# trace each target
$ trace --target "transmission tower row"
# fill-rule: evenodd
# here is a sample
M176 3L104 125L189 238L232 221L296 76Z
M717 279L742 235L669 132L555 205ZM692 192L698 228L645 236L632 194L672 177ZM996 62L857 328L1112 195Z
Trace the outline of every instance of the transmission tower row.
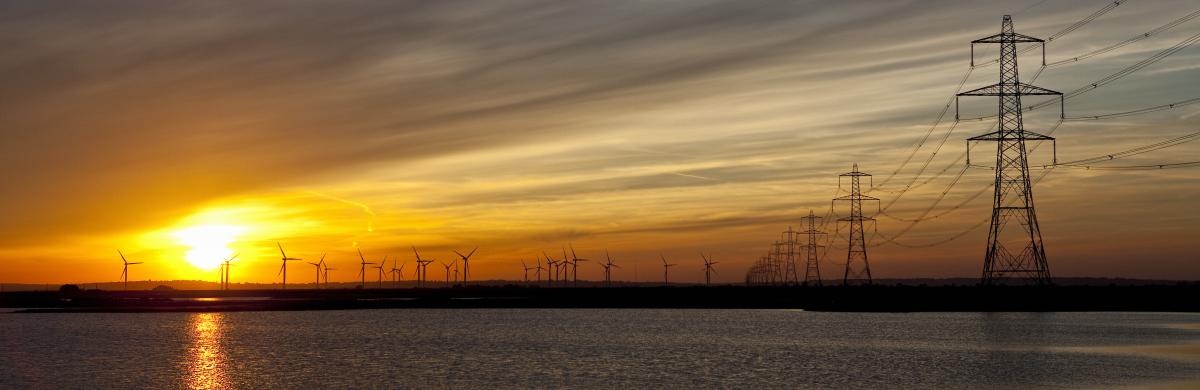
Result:
M826 245L822 245L819 238L828 234L820 228L825 224L810 210L808 215L800 219L806 230L796 231L789 226L771 246L767 253L759 258L751 267L746 276L746 283L753 285L805 285L822 286L820 259L825 254ZM849 226L847 239L848 249L842 280L843 285L872 283L871 273L868 260L865 223L874 224L875 218L863 215L863 202L878 202L879 199L863 194L861 179L872 175L858 171L858 165L854 164L852 171L839 175L839 194L844 184L848 187L848 195L834 198L830 210L836 210L838 202L848 202L849 216L837 220L838 224L845 222Z
M1061 110L1063 103L1063 93L1019 82L1017 44L1026 43L1040 44L1042 51L1042 65L1045 66L1045 41L1015 32L1011 17L1006 14L1002 20L1000 33L971 41L971 66L975 66L974 44L1000 44L998 83L959 93L955 95L956 123L958 118L958 98L964 96L981 96L998 97L997 130L967 139L966 163L970 167L970 146L973 141L996 141L994 192L981 284L992 285L1013 281L1025 284L1048 285L1052 283L1040 227L1035 210L1026 143L1030 141L1056 141L1053 137L1026 130L1023 123L1021 97L1032 95L1058 96ZM809 216L803 218L808 230L797 232L789 228L751 268L745 280L749 284L778 285L821 284L818 249L817 236L824 234L815 222L818 218L810 211ZM872 175L860 171L856 163L851 172L839 174L839 192L848 184L848 195L833 198L831 213L837 210L839 202L844 202L848 211L847 216L837 219L838 233L843 223L848 227L846 237L847 249L842 280L843 285L873 283L867 249L867 227L876 228L876 219L864 214L864 203L876 202L877 207L879 199L863 193L862 178L870 179ZM804 278L800 278L797 262L803 252ZM799 235L807 235L802 246ZM1057 165L1056 150L1053 162Z

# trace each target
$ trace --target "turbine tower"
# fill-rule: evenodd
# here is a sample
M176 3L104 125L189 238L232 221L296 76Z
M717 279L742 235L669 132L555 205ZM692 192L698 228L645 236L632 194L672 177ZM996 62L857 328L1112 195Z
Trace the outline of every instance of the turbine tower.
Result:
M393 262L393 267L389 270L392 275L393 283L394 288L399 288L400 284L400 278L402 277L405 264L398 264L398 257L393 257L397 260ZM397 269L397 264L399 266Z
M572 246L568 245L570 246L572 262L573 266L572 267L572 275L573 283L577 288L578 282L578 277L577 270L578 262L583 261L588 261L588 259L582 258L578 258Z
M660 252L660 257L662 261L664 269L664 283L665 285L669 284L669 268L678 264L673 263L668 263L664 256Z
M315 266L316 276L315 288L321 288L321 283L322 269L325 265L324 259L327 254L323 254L318 262L306 262L309 264Z
M306 262L309 264L314 266L316 275L315 288L320 288L322 269L322 262Z
M553 285L556 279L558 271L558 261L549 256L546 252L543 251L543 254L546 260L548 276L547 274L547 284L551 286Z
M716 272L712 266L719 263L712 260L711 256L706 256L701 252L701 256L704 262L705 278L705 285L711 285L711 274ZM789 226L789 231L791 230Z
M365 288L365 270L367 265L373 265L376 263L370 262L366 262L364 257L360 249L358 249L358 253L360 256L360 270L359 275L361 278L359 288Z
M324 267L323 277L325 281L325 287L328 288L329 281L328 272L331 270L336 270L336 268L333 268L329 267L327 263L326 263Z
M537 284L540 285L542 280L542 271L546 268L544 267L543 267L541 262L541 258L537 258L536 267L535 266L536 272Z
M225 259L221 264L221 286L223 290L229 290L230 272L231 262L236 259L240 255L235 254L230 257Z
M412 248L416 257L416 261L417 287L423 287L427 275L426 270L427 265L435 261L432 259L422 259L419 254L414 245ZM468 255L463 257L469 257ZM464 274L464 280L465 278L465 272Z
M287 265L287 261L298 261L303 259L297 258L291 258L287 256L282 247L281 243L277 242L277 246L278 246L281 252L281 260L282 262L279 275L282 275L281 289L286 289Z
M971 141L995 141L997 145L995 164L994 194L989 233L981 281L982 285L991 285L1008 278L1019 278L1036 285L1047 285L1052 282L1043 245L1042 236L1035 212L1032 189L1028 168L1026 141L1055 141L1052 137L1024 130L1022 116L1021 95L1060 95L1060 117L1062 117L1062 93L1019 82L1017 43L1042 43L1042 61L1045 65L1045 41L1015 33L1010 15L1004 15L1000 33L971 42L971 62L974 66L974 43L994 43L1000 45L999 71L999 83L960 93L956 96L995 96L999 99L998 124L996 131L968 139L968 165L970 164L969 147Z
M527 285L529 281L528 275L530 270L535 268L529 267L528 267L527 263L523 260L521 260L522 265L524 272L523 280Z
M119 249L118 252L124 264L123 269L121 275L124 285L123 289L128 291L128 269L130 265L143 264L143 262L128 262Z
M455 250L454 253L460 257L462 261L463 284L466 285L469 277L469 259L476 251L479 247L474 247L468 254L464 255Z
M871 175L858 170L858 165L854 164L851 172L839 175L839 189L843 178L847 176L850 180L850 195L834 198L834 202L841 201L849 202L850 213L848 217L840 218L839 221L849 222L848 248L847 257L843 280L843 285L854 283L872 284L872 280L867 253L864 225L864 221L875 222L874 218L863 216L862 205L863 201L878 201L879 199L862 194L860 181L861 177L871 177Z
M371 267L377 269L378 280L377 280L378 288L383 288L383 278L385 273L387 257L386 255L379 264Z
M606 286L611 287L611 274L613 268L620 268L618 265L614 263L608 250L606 248L605 252L606 256L606 263L600 263L604 268L605 276L605 280Z
M800 232L807 235L807 241L805 246L806 260L806 270L803 284L815 283L818 287L822 285L820 273L818 248L824 248L824 245L817 245L817 236L827 233L817 230L816 221L822 218L816 216L810 208L810 215L801 218L803 222L807 224L807 230Z

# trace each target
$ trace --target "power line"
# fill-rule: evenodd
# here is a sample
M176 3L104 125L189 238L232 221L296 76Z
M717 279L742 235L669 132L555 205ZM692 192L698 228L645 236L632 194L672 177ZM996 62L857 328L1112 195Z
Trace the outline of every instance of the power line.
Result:
M1064 101L1081 95L1116 81L1138 71L1174 54L1186 48L1200 39L1200 32L1187 38L1173 46L1141 61L1089 84L1064 94L1059 99L1052 99L1031 105L1024 108L1027 110L1035 110L1049 106L1055 102Z
M1068 121L1080 121L1097 120L1131 116L1168 110L1200 103L1200 98L1193 98L1161 105L1126 111L1104 114L1062 118Z
M873 191L886 185L908 164L919 150L928 141L929 137L941 122L955 98L951 98L939 113L933 124L901 164L886 177L876 186L872 186L868 191ZM1057 32L1047 39L1048 42L1066 35L1076 30L1090 22L1114 9L1122 3L1122 1L1114 1L1097 11ZM955 90L955 95L960 91L975 68L992 64L998 62L999 58L991 61L973 64L964 75ZM1028 82L1034 82L1047 67L1043 65ZM1020 52L1025 53L1045 44L1039 44L1027 47ZM889 205L894 202L908 190L908 185L898 193L900 193ZM952 125L946 136L954 130ZM958 119L956 119L954 125L957 125ZM923 170L916 175L919 177ZM1031 8L1039 4L1025 8Z
M880 214L892 219L904 222L916 223L939 218L961 208L971 201L977 198L983 193L992 188L993 183L989 182L988 186L982 188L962 202L948 208L942 212L931 216L923 216L916 218L906 218L893 215L888 213L886 209L881 209ZM963 160L969 152L964 152L953 162L945 168L937 175L940 175ZM1046 131L1047 136L1052 135L1064 122L1060 120L1054 124L1051 128ZM954 184L952 183L939 197L934 199L934 206L944 199L947 195L950 189ZM983 167L968 164L956 177L953 182L957 183L967 168ZM1042 145L1039 143L1032 146L1029 150L1030 155ZM932 180L932 178L921 184L925 184ZM991 169L995 167L985 167Z
M1200 139L1200 131L1191 133L1152 144L1137 147L1110 154L1060 163L1054 165L1073 165L1104 161L1108 161L1150 152L1184 144L1195 140Z
M941 122L948 110L955 100L953 95L940 112L932 125L901 164L877 185L872 187L869 191L873 191L886 185L908 164L919 150L927 142L929 137ZM1104 7L1094 12L1083 19L1072 24L1052 35L1046 41L1051 41L1066 35L1072 32L1121 5L1122 1L1118 0L1108 4ZM955 90L955 94L960 92L975 68L996 63L999 59L975 64L967 69ZM1033 83L1045 68L1043 65L1029 81ZM1027 52L1037 48L1042 44L1026 47L1022 52ZM1041 3L1025 8L1029 9ZM904 190L900 190L902 195Z
M941 123L949 109L953 104L955 100L955 96L953 94L943 107L933 123L913 149L901 164L894 170L878 185L872 185L868 192L874 191L876 189L884 186L904 168L912 159L919 150L926 143L933 132ZM975 67L969 67L962 77L955 90L954 94L960 92L972 73ZM956 126L958 121L956 120L951 126Z
M1077 30L1087 24L1114 9L1124 2L1119 0L1108 4L1100 9L1094 12L1083 19L1076 22L1049 36L1045 41L1050 42ZM1045 45L1045 43L1038 43L1040 44L1031 45L1016 52L1020 55L1036 49ZM1000 59L999 58L981 63L976 63L974 67L986 66L998 63Z
M1091 51L1081 55L1066 59L1049 63L1044 66L1048 67L1054 67L1077 62L1081 60L1104 54L1136 42L1140 41L1168 30L1193 19L1200 16L1200 9L1145 33L1137 35L1125 40L1112 45Z
M877 245L883 245L888 243L907 248L925 248L939 246L956 240L977 229L984 224L990 221L990 216L963 230L958 232L947 238L929 243L919 244L906 244L895 240L898 236L889 238L881 233L875 232L886 239ZM1053 170L1047 170L1034 180L1034 184L1038 183L1048 175ZM991 188L990 184L984 191Z
M1166 169L1187 168L1200 166L1200 161L1188 161L1190 162L1170 163L1166 163L1147 165L1113 166L1074 165L1059 165L1059 167L1064 167L1080 169L1095 170L1157 170Z
M1200 161L1193 162L1166 163L1123 166L1111 166L1089 165L1088 164L1110 161L1164 149L1188 143L1193 141L1200 140L1200 131L1199 131L1162 141L1129 149L1114 153L1060 163L1039 166L1033 168L1048 170L1058 167L1063 167L1102 170L1141 170L1162 169L1183 168L1198 165ZM968 165L973 168L993 169L994 167L978 165Z

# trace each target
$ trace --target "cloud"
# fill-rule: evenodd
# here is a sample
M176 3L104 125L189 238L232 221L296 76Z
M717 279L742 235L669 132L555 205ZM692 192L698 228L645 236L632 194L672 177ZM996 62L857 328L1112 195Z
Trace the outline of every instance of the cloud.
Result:
M470 239L517 247L553 240L620 238L631 248L688 244L681 231L702 242L707 234L722 234L731 256L773 238L745 232L780 230L787 220L827 206L839 174L855 162L882 177L892 173L931 124L966 68L970 40L996 32L1002 14L1015 12L1018 31L1045 37L1100 8L1089 2L999 2L914 1L879 3L732 1L562 3L549 0L325 3L257 2L48 4L11 2L0 5L0 69L12 77L0 85L1 173L10 184L0 189L0 249L134 232L170 225L206 207L251 199L280 202L330 218L342 231L322 231L318 240L380 246L388 238L449 247ZM1152 198L1180 212L1199 211L1167 189L1177 177L1114 177L1103 203L1073 187L1106 179L1065 171L1039 188L1039 210L1052 218L1087 215L1089 207L1140 204L1127 213L1158 212L1137 202ZM1191 49L1150 70L1068 102L1068 112L1099 113L1137 108L1195 96ZM1194 6L1184 0L1125 5L1047 46L1049 58L1068 58L1159 26ZM1190 128L1183 115L1170 111L1133 119L1132 125L1070 124L1060 131L1060 155L1087 156L1152 142ZM1066 91L1105 75L1194 33L1192 25L1081 63L1045 71L1036 84ZM940 176L906 195L895 210L911 215L923 209L945 186L966 137L984 131L986 124L960 123L925 173ZM932 227L912 230L919 238L970 226L984 209L973 203ZM947 127L942 125L886 191L908 182ZM974 70L967 88L995 82L995 67ZM316 204L331 199L362 211L350 217ZM1030 128L1054 123L1049 113L1029 114ZM986 184L988 173L971 171L963 185ZM894 249L895 258L920 258L929 252ZM1023 76L1037 71L1035 58L1021 58ZM954 191L942 206L955 204L970 191ZM981 101L963 109L991 110L991 103ZM1182 233L1192 226L1185 220L1169 223ZM368 233L362 233L362 213L368 214Z

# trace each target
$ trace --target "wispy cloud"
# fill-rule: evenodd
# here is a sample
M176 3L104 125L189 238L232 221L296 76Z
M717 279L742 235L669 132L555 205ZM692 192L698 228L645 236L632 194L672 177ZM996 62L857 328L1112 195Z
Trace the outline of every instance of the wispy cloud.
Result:
M33 2L0 3L0 70L12 76L0 85L1 173L8 183L0 189L0 251L8 258L49 254L39 242L88 242L169 226L203 208L254 200L277 203L289 211L264 218L311 214L312 230L295 230L296 240L348 248L356 244L387 252L415 243L438 249L487 242L499 258L570 240L594 248L617 243L630 252L712 243L732 268L747 261L780 230L811 208L823 213L837 184L836 175L855 163L880 176L890 174L928 128L967 67L968 41L997 31L1001 14L1015 12L1018 31L1044 38L1103 6L1095 2L908 1L871 3L815 1L564 2L532 1L473 1L313 3L278 2L131 2L61 5ZM1057 172L1036 190L1046 232L1070 231L1049 244L1057 269L1070 274L1165 275L1105 260L1105 269L1093 268L1089 259L1104 257L1081 244L1113 227L1088 217L1096 209L1117 209L1125 219L1200 212L1195 203L1177 196L1197 174L1177 171L1169 174L1100 176L1089 172ZM1194 47L1139 74L1068 102L1068 112L1098 113L1132 109L1198 95ZM1108 123L1070 123L1059 129L1059 154L1084 157L1153 142L1194 127L1189 112L1167 112ZM1068 58L1127 38L1194 10L1195 3L1173 1L1131 2L1048 46L1048 58ZM1131 64L1197 31L1195 22L1105 56L1045 71L1036 84L1068 91ZM924 209L945 187L965 137L984 131L987 123L962 123L924 173L950 172L905 195L893 212L909 217ZM982 200L912 231L913 243L933 241L973 225L988 205ZM979 239L967 236L935 250L880 249L880 264L917 262L951 253L974 260ZM971 170L945 203L954 204L990 179L987 172ZM1166 220L1152 235L1186 235L1195 220ZM933 148L930 142L894 182L906 184ZM995 67L974 70L967 87L995 82ZM1145 246L1151 258L1188 256L1184 249ZM1052 112L1028 115L1030 128L1053 124ZM1166 161L1195 155L1180 148L1152 156ZM1022 58L1022 75L1036 72L1037 57ZM964 104L967 110L991 110L994 104L981 100ZM882 267L881 275L910 276L903 267ZM896 231L905 224L881 218L880 230ZM975 269L974 263L925 271Z

